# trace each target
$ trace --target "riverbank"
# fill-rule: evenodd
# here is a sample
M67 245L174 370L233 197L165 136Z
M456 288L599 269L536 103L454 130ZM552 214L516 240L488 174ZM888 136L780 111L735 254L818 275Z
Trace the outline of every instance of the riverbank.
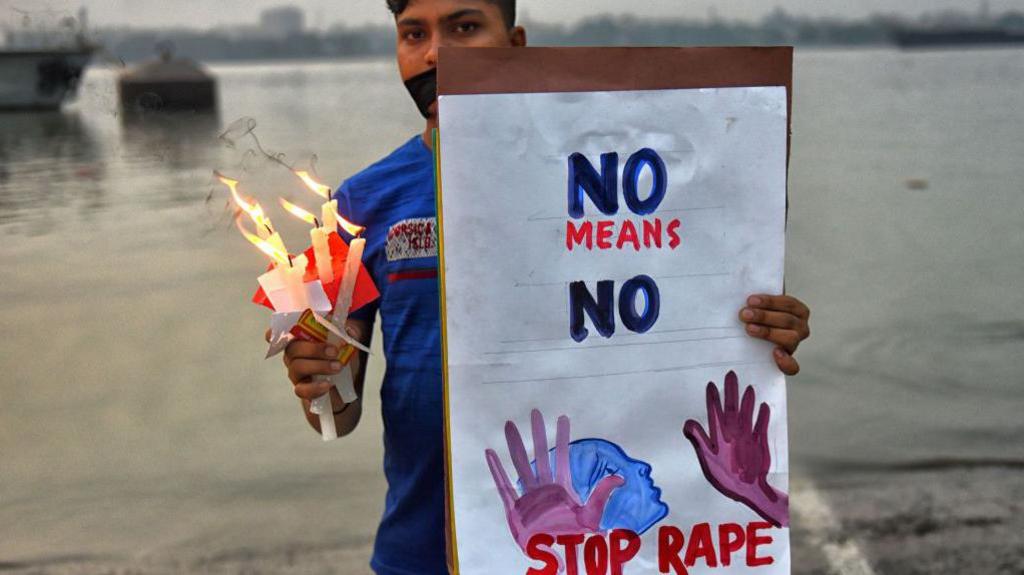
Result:
M950 574L995 575L1024 573L1024 482L1020 481L1020 470L1001 467L981 467L887 472L859 472L823 480L794 479L792 545L794 575ZM261 534L250 530L231 533L232 517L222 518L222 528L200 539L187 537L188 525L162 526L161 530L181 529L182 539L140 552L136 557L93 554L65 546L62 553L0 562L0 572L12 575L168 575L177 573L206 574L369 575L368 561L372 548L372 514L382 484L371 476L366 476L347 483L357 490L327 501L327 507L318 510L308 506L298 509L254 505L252 513L265 523ZM316 532L315 518L325 512L330 514L325 523L336 528L337 538ZM329 477L322 485L305 485L304 488L328 489ZM265 545L255 546L251 542L263 540ZM346 515L359 521L346 522ZM218 515L212 508L206 514Z
M793 528L792 534L794 574L869 575L873 574L933 575L970 573L974 575L1024 574L1024 482L1019 468L995 466L864 472L859 472L817 480L814 486L805 482L795 484ZM822 518L820 509L808 509L807 500L814 488L827 505L829 517Z

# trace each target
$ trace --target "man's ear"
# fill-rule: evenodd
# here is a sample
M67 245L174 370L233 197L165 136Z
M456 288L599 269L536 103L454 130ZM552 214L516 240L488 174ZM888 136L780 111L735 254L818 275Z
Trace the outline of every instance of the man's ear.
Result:
M510 41L512 47L525 47L527 44L527 35L525 29L521 26L517 26L510 30Z

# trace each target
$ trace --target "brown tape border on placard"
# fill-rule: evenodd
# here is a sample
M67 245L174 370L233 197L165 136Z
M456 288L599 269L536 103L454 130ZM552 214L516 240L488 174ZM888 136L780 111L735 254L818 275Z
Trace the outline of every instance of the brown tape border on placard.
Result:
M791 116L793 47L615 48L440 48L438 63L438 95L684 89L761 86L786 86Z
M787 166L791 140L793 47L619 48L440 48L438 60L438 95L654 90L773 86L785 86L787 93ZM458 550L455 528L450 452L446 448L446 513L449 519L447 549L450 570L456 575L459 571ZM445 360L444 371L445 438L450 447L450 423L447 364ZM440 181L440 161L437 166L439 238L443 239ZM439 153L440 139L435 139L435 153ZM442 313L442 325L447 322ZM444 297L442 278L442 302Z

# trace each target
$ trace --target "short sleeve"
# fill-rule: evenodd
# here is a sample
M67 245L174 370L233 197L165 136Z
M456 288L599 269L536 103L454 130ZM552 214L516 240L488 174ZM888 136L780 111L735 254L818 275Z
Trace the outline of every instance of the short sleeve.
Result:
M339 214L350 221L356 222L360 221L359 214L353 213L351 197L352 190L347 180L332 193L332 199L337 200ZM379 307L379 299L349 314L349 318L373 324ZM373 258L364 258L363 264L375 282L378 275L377 270L373 269ZM336 230L347 243L353 238L340 228Z

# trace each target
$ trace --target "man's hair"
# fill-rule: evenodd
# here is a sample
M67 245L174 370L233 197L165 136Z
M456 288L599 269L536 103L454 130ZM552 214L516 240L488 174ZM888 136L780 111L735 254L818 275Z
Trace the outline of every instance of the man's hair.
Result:
M491 3L498 5L505 21L509 28L514 27L516 22L516 0L485 0ZM406 10L410 0L386 0L387 5L391 12L397 16Z

